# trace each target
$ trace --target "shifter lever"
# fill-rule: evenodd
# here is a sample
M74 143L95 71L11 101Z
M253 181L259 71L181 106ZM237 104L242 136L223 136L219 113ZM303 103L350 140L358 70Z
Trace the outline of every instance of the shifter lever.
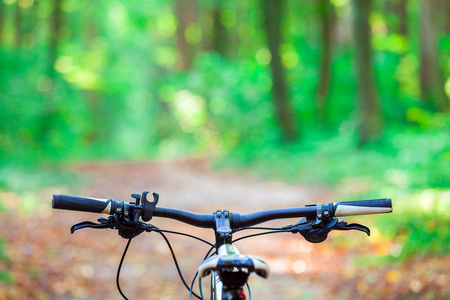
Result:
M299 233L308 241L312 243L319 243L325 241L327 237L329 232L333 230L358 230L363 232L370 236L370 229L367 227L360 224L354 223L349 224L345 221L340 221L336 218L324 220L320 223L314 222L310 222L305 218L296 224L285 228L289 230L293 233Z

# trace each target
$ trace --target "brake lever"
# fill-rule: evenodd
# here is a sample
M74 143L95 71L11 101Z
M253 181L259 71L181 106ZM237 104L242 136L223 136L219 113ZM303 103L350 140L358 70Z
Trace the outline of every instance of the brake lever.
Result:
M98 218L99 223L95 223L90 221L86 221L82 222L76 224L71 227L71 234L72 234L77 230L81 229L88 228L100 229L109 228L113 229L117 227L115 225L112 221L112 219L107 219L100 217L102 218Z
M367 227L363 225L357 223L353 223L347 224L347 222L346 221L342 221L338 223L337 223L333 229L336 230L356 230L361 231L365 233L369 236L370 236L370 229Z

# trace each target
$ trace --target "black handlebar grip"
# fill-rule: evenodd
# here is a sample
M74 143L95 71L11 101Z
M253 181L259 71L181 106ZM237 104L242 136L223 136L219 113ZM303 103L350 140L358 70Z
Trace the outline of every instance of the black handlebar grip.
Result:
M52 204L52 208L57 209L80 211L97 213L101 213L112 214L115 208L115 201L111 199L104 199L84 197L77 196L61 195L53 195Z
M392 202L390 198L385 199L363 200L358 201L338 202L333 202L333 208L334 216L337 217L347 216L364 215L373 214L388 213L392 212Z

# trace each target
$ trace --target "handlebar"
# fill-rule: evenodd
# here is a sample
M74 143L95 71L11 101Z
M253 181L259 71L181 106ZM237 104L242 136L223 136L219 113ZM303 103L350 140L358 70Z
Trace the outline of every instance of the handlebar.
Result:
M384 199L364 200L356 201L338 202L333 203L333 215L336 217L348 216L361 215L375 214L386 213L392 212L392 201L388 197Z
M79 196L61 195L53 195L52 204L52 208L57 209L80 211L87 212L99 213L114 214L115 208L117 201L111 199L107 199L84 197Z
M340 221L335 217L369 214L387 213L392 211L392 204L391 199L379 199L306 205L305 207L274 209L245 214L231 213L226 210L205 214L173 208L157 207L159 197L158 193L153 193L153 201L147 201L148 190L141 195L131 194L135 202L122 202L111 199L104 199L64 195L53 195L52 204L53 209L60 209L109 214L108 219L98 218L99 223L85 221L72 226L71 233L83 228L104 228L117 229L120 236L128 240L118 270L116 281L120 293L126 299L119 286L119 273L127 250L132 238L142 233L155 231L161 234L167 243L172 255L180 277L188 290L198 298L204 299L192 292L192 283L190 289L182 275L171 246L163 232L176 233L202 241L211 246L205 259L215 247L218 252L226 245L227 252L232 243L242 239L263 234L283 232L296 234L298 233L311 243L319 243L325 241L330 231L335 230L358 230L370 235L370 229L360 224L353 223L349 224L345 221ZM169 218L198 227L215 229L215 245L192 235L174 231L166 231L146 222L154 217ZM217 263L220 268L224 269L226 274L230 273L227 269L245 266L249 272L243 272L246 277L225 276L234 287L238 282L242 287L247 280L249 273L256 270L256 265L252 260L250 265L247 259L230 250L234 256L223 264ZM287 218L304 218L295 224L279 228L253 227L251 226L271 220ZM246 229L263 229L268 231L233 239L232 234L237 231ZM220 262L222 258L219 254L216 260ZM224 282L225 289L229 287ZM222 281L222 275L218 275ZM199 272L203 276L204 272Z
M303 207L276 209L262 211L246 214L231 213L230 219L233 230L255 225L268 221L277 219L311 217L321 217L321 213L325 217L335 217L387 213L392 212L392 201L388 198L383 199L363 200L357 201L337 202L326 204L316 204ZM104 213L112 215L116 212L121 212L125 209L124 202L117 201L112 199L104 199L64 195L53 195L52 206L55 209L60 209L99 213ZM154 207L153 212L153 217L167 218L177 220L197 227L208 228L215 228L214 213L205 214L197 213L179 209L160 207Z

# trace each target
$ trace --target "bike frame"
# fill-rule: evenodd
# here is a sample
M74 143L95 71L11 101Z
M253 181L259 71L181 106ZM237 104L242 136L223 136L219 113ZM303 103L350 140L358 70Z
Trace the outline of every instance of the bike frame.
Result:
M242 297L243 296L238 293L243 292L243 286L237 289L230 289L225 285L224 284L220 278L219 272L215 271L213 271L210 275L210 299L213 300L223 300L222 296L227 296L227 294L234 299L233 296L236 297L240 296ZM230 244L226 244L225 247L230 248L237 250L237 249L234 245ZM247 284L246 280L243 285ZM215 254L213 257L218 255L219 254ZM229 298L224 298L227 299ZM244 299L246 298L241 298Z
M232 243L232 232L230 220L230 215L227 210L221 211L219 210L214 213L216 244L215 242L216 254L206 259L199 267L199 277L203 277L205 273L210 272L211 282L211 300L245 299L244 288L251 273L254 272L262 277L267 278L269 273L269 268L267 264L261 260L252 256L242 255L237 248Z
M223 284L217 272L212 272L211 275L211 300L221 300L222 298L223 288Z

